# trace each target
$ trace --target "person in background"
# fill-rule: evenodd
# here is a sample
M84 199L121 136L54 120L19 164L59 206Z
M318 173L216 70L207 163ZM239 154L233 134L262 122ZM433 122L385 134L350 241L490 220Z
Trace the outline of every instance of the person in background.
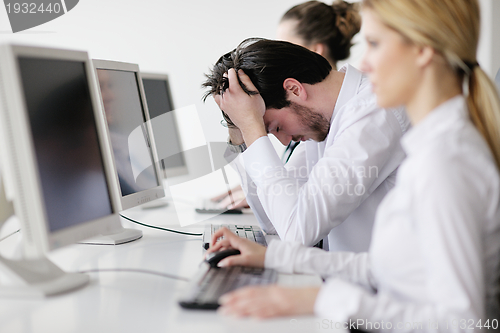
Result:
M277 29L277 39L287 41L304 47L325 57L329 62L334 70L337 70L337 62L349 58L352 44L352 39L361 29L361 17L359 13L359 5L355 3L350 3L343 1L334 1L331 6L319 1L308 1L291 8L283 15ZM219 207L233 209L250 208L240 184L226 193L213 197L211 201L218 202ZM283 163L287 163L295 150L295 158L299 159L304 158L304 145L298 148L300 141L290 141L287 146L282 156Z
M348 3L344 1L334 1L331 6L319 1L308 1L290 8L282 17L277 30L277 39L287 41L304 47L325 57L336 71L337 67L337 62L346 59L350 56L350 50L352 45L352 38L360 31L361 25L361 17L359 13L358 4L354 3Z
M405 106L413 126L401 140L407 157L400 167L395 186L378 208L371 246L367 253L327 252L294 243L273 240L267 249L256 244L239 238L224 229L214 235L209 253L231 247L241 250L241 255L229 257L220 262L221 266L237 265L262 266L285 272L321 274L326 280L322 287L300 288L286 288L278 286L244 288L225 295L221 299L223 313L241 316L268 317L289 315L312 314L338 322L345 327L355 321L357 328L372 331L399 331L456 332L498 330L500 313L499 298L500 230L500 100L495 86L477 62L476 54L479 37L480 13L478 0L364 0L362 6L365 36L368 46L361 68L368 73L380 107Z

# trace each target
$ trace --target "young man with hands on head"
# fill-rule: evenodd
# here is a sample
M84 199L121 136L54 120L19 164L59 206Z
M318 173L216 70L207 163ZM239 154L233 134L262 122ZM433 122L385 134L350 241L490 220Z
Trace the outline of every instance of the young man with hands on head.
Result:
M229 127L229 146L234 151L244 152L239 157L242 163L234 163L240 174L248 202L262 227L268 233L277 233L282 240L293 240L311 246L325 239L324 248L333 251L365 252L369 247L375 211L386 193L393 187L397 169L405 155L398 141L410 124L403 108L385 109L377 107L371 85L360 71L348 65L338 71L334 70L325 58L303 47L286 42L253 38L245 40L234 50L221 57L215 65L204 85L210 89L205 98L211 95L224 113ZM284 166L266 135L273 134L285 145L292 141L304 141L305 147Z

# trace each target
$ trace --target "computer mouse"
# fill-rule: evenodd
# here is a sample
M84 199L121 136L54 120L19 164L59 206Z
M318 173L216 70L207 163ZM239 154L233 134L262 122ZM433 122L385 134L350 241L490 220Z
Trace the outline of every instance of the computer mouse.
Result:
M235 249L226 249L228 250L224 250L208 254L205 260L211 267L217 267L218 263L223 259L229 256L236 255L240 254L241 252L239 250Z

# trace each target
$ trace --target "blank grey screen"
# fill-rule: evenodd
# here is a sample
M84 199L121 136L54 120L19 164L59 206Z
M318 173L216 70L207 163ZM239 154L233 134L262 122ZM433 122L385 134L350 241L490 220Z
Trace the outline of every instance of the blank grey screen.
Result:
M143 78L143 83L150 117L154 123L154 117L162 115L173 110L173 105L166 80L158 79L149 79ZM170 117L166 123L162 124L164 126L164 130L161 135L165 142L160 142L156 141L158 145L169 145L161 150L166 152L170 157L163 159L163 167L168 169L169 168L181 167L185 166L185 162L183 152L181 151L180 140L177 127L173 117Z
M113 213L103 164L94 115L84 63L77 61L56 60L26 57L20 57L18 61L21 75L22 86L26 103L47 217L50 231L55 231L102 217Z
M144 127L145 119L144 110L142 104L136 75L134 72L126 71L102 69L98 69L97 72L105 112L109 130L122 196L130 195L145 190L157 187L159 183L153 163L151 149L147 147L148 151L135 156L130 153L128 140L131 132L141 127L145 136ZM142 171L139 175L134 176L133 167Z

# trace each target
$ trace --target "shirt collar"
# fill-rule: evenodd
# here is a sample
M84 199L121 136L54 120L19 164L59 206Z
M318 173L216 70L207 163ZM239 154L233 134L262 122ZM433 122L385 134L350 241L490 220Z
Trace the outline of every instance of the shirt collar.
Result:
M431 141L440 134L448 130L452 124L461 119L467 119L469 115L465 99L462 95L458 95L441 104L433 110L419 123L411 128L401 140L402 145L405 151L409 154L416 151L420 147L424 146L427 142Z
M360 85L363 74L358 70L352 66L347 64L342 67L339 71L345 73L345 76L341 88L339 92L332 116L331 123L340 109L355 96L356 96L359 90Z

